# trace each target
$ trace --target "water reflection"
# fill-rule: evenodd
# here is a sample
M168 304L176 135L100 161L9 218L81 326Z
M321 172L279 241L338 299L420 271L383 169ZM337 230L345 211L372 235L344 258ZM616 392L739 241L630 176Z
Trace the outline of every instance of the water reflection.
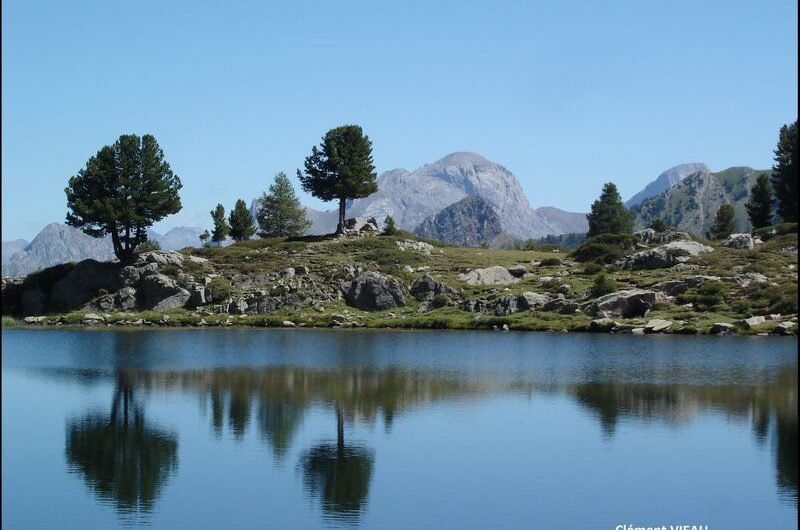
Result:
M138 514L145 514L151 510L169 476L177 470L177 437L169 432L148 424L142 405L134 398L135 385L127 370L118 370L109 414L90 413L68 422L66 433L66 445L65 452L70 471L82 475L85 483L101 500L114 504L120 514L126 517L134 517Z
M728 382L708 384L672 384L650 384L622 381L605 372L587 371L562 379L542 370L497 366L488 361L458 370L418 366L411 363L381 366L371 357L359 360L339 358L323 366L253 366L198 369L157 368L123 347L109 369L86 369L44 368L37 371L87 387L113 382L109 410L100 413L89 411L67 423L65 455L71 471L81 475L87 487L102 501L113 504L122 516L145 515L153 509L170 478L178 472L178 435L148 422L146 413L149 392L175 392L198 399L207 415L202 418L214 438L223 440L226 434L240 444L250 435L257 436L275 459L297 471L304 492L318 502L325 517L355 524L368 507L375 469L380 465L380 452L365 442L351 439L348 428L357 423L382 424L389 434L397 421L424 406L449 401L478 401L503 394L528 396L545 395L565 397L597 421L599 435L612 444L621 425L631 422L683 425L694 421L708 413L750 427L754 441L773 457L775 482L784 501L797 506L797 371L792 365L751 373L745 385ZM334 442L332 420L330 438L298 442L298 433L313 411L326 410L337 427ZM637 376L639 382L656 379L643 372ZM678 365L676 369L690 371L693 367Z

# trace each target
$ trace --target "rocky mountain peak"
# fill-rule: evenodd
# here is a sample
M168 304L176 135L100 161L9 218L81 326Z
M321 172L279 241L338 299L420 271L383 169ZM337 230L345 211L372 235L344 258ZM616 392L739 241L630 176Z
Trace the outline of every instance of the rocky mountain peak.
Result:
M638 205L648 198L653 197L676 185L690 175L699 171L710 173L709 168L703 163L684 163L668 169L659 175L655 180L651 182L642 190L629 199L625 204L626 207L631 208Z
M416 229L416 233L421 236L463 246L478 246L484 243L489 244L501 233L501 222L499 216L485 199L474 195L468 195L459 201L447 207L437 214L424 220Z

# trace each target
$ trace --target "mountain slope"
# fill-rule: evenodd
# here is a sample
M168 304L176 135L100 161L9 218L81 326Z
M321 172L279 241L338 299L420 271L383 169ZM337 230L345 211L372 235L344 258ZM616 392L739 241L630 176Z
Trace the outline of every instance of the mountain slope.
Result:
M12 255L16 253L25 249L29 244L29 242L23 239L16 239L18 240L2 241L2 266L6 266L8 263Z
M749 196L749 191L759 175L770 172L766 170L754 170L748 167L733 167L717 173L711 173L707 170L702 170L692 173L677 184L658 195L648 198L632 209L635 229L647 228L652 220L659 218L663 220L669 225L699 235L704 235L712 224L717 210L723 203L731 203L736 211L737 231L746 231L752 229L744 205Z
M157 241L163 250L179 250L186 247L196 247L200 246L199 236L202 230L196 227L174 227L164 234L160 234L152 230L148 230L148 238Z
M420 236L462 246L478 246L492 242L502 231L500 218L486 200L478 196L468 194L468 196L447 207L437 214L426 219L416 228L415 233Z
M642 190L629 199L625 204L628 209L638 205L645 200L660 194L678 183L691 174L701 171L710 171L708 167L702 163L684 163L666 170L650 183Z

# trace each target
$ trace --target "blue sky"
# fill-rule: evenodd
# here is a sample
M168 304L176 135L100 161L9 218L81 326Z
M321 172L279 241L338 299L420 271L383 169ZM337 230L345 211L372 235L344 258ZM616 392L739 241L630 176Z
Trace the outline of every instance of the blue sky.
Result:
M681 162L703 161L714 170L736 165L770 167L779 126L797 117L797 6L795 0L709 1L496 1L321 2L81 1L6 0L2 4L2 239L32 238L46 223L65 220L65 184L99 148L125 133L154 133L183 184L184 211L156 226L162 230L177 225L209 225L208 211L219 201L230 208L238 197L252 199L266 188L277 170L293 173L327 129L346 123L359 123L372 139L378 172L398 167L413 169L455 151L472 150L509 168L520 180L533 207L548 205L585 212L605 181L613 180L627 199L664 170ZM310 206L324 206L308 196L303 199Z

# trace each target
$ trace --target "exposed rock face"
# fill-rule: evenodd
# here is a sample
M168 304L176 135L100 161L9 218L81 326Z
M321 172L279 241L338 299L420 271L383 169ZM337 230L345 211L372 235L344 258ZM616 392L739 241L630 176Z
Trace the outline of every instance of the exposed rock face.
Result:
M602 318L631 318L644 317L656 302L656 293L652 291L640 289L632 289L617 292L606 295L586 303L582 308L583 312L591 316Z
M666 170L653 181L648 184L644 189L633 196L624 204L628 208L632 208L650 197L657 196L680 182L689 175L701 171L710 171L708 167L702 163L685 163Z
M699 235L705 234L713 223L716 212L722 204L729 203L734 206L736 213L736 224L739 230L750 230L751 226L743 204L749 199L749 191L759 175L766 172L745 167L733 167L717 173L710 173L707 169L701 169L685 177L678 183L659 194L646 199L631 209L634 215L634 228L641 229L647 227L656 218L662 219L667 225Z
M750 233L736 233L732 234L722 241L721 245L733 248L742 249L752 249L754 246L754 239Z
M457 291L444 283L437 281L429 275L425 275L413 280L410 291L412 296L421 301L432 298L437 295L455 296Z
M731 333L735 331L735 325L728 323L714 323L710 328L709 333L714 334L727 334Z
M50 297L51 308L55 310L65 310L79 307L100 294L101 288L110 293L117 290L123 286L119 276L119 263L101 263L89 258L76 265L62 278L54 284Z
M649 228L635 232L633 235L637 237L640 242L647 244L663 244L678 240L690 240L691 236L689 233L682 231L669 230L664 232L657 232L650 228Z
M672 321L663 319L652 319L646 324L644 329L646 333L661 333L666 332L671 330L673 323Z
M662 292L669 296L676 296L686 291L691 288L696 287L707 281L719 281L721 277L711 276L692 276L677 280L670 280L658 283L652 286L652 289Z
M550 295L544 293L524 292L519 296L518 303L522 309L535 310L543 308L551 299Z
M345 293L345 298L348 305L364 310L382 310L405 305L405 288L398 280L385 277L376 272L368 271L361 274L352 280Z
M2 258L2 267L4 273L12 255L25 249L29 244L31 243L23 239L16 239L18 240L2 241L2 250L0 254Z
M542 309L549 312L554 312L562 314L573 314L580 311L580 305L576 302L565 298L563 294L559 294L558 296L545 304Z
M484 243L488 244L502 232L500 218L486 200L474 195L470 195L447 207L437 214L426 219L416 228L415 233L420 236L462 246L479 246Z
M704 253L711 252L713 248L694 241L682 240L678 240L661 246L641 251L631 255L623 257L614 264L621 268L637 270L642 269L653 269L669 267L686 261L689 256L697 256Z
M379 233L379 228L377 220L374 217L370 218L355 217L344 220L344 235L349 236L358 236Z
M475 269L469 272L459 275L458 279L465 282L470 285L506 285L516 283L520 280L512 276L506 267L499 266L493 266L480 269Z
M434 247L430 244L422 241L406 240L398 241L396 243L401 250L412 250L420 252L429 256L434 249Z
M141 282L140 291L143 304L145 308L157 311L164 311L184 306L190 297L190 293L186 290L180 287L170 278L162 274L155 273L144 277Z

